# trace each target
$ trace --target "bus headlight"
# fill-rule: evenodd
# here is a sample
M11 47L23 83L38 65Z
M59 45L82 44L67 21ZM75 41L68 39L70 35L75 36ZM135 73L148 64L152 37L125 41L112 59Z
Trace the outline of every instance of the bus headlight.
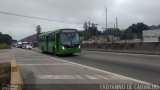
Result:
M81 48L80 44L79 47L80 48Z
M65 48L63 45L62 47L63 51Z

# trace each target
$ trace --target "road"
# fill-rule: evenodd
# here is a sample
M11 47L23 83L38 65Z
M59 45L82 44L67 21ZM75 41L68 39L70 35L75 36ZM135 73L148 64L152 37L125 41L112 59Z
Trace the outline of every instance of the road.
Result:
M144 81L151 83L160 83L160 56L156 55L152 55L138 54L120 53L106 52L86 51L81 51L83 52L79 55L69 56L55 56L57 57L55 58L65 59L65 60L81 64L93 67L107 71L122 75L133 78ZM40 53L42 52L36 48L32 50L32 51ZM44 54L53 57L56 57L54 56L50 54Z
M10 63L11 60L13 60L13 56L12 53L9 52L12 50L8 49L3 49L1 50L0 51L0 63Z
M107 90L105 89L100 89L101 85L108 84L129 84L133 85L138 84L149 84L149 83L136 78L131 78L130 76L126 76L122 74L121 75L118 73L114 73L116 68L114 67L114 63L118 62L119 63L119 65L117 64L116 66L119 66L123 63L124 63L121 67L128 65L123 62L126 62L128 61L122 59L121 64L120 62L113 59L116 57L120 58L122 55L120 54L116 56L113 56L109 55L109 53L91 52L81 52L83 53L79 55L69 56L54 56L50 54L45 54L41 53L41 51L37 49L29 50L21 49L17 48L13 48L9 53L10 53L10 57L12 57L16 61L19 66L20 71L22 78L25 90ZM118 68L120 69L116 71L124 72L128 72L126 71L121 71L119 70L123 68ZM112 63L107 63L112 61L114 60L115 61ZM112 69L114 71L108 71ZM132 63L134 62L129 62ZM133 72L136 73L138 72Z

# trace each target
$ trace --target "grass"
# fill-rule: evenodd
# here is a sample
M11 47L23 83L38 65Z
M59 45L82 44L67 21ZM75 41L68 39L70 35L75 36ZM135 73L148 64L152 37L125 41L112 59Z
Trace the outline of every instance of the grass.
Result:
M11 76L10 71L11 73L11 68L10 63L0 63L0 85L5 84L10 84L10 74Z
M11 47L5 43L0 43L0 49L10 49Z

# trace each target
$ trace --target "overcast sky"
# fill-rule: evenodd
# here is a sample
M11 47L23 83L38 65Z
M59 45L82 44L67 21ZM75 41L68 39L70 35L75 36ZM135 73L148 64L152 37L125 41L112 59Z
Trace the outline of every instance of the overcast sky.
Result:
M133 23L142 22L143 22L148 25L156 25L160 24L160 0L0 0L0 12L8 12L13 13L30 16L45 18L73 23L82 23L85 21L90 21L99 24L100 31L102 27L105 27L105 5L107 5L108 11L108 27L113 27L115 22L115 18L118 17L119 27L119 28L124 29L126 28ZM0 14L0 32L9 34L15 39L21 39L29 35L36 33L35 28L36 25L41 25L43 33L45 31L53 30L59 28L76 28L81 30L83 29L83 25L74 24L60 23L61 22L48 21L33 19L26 18L8 15Z

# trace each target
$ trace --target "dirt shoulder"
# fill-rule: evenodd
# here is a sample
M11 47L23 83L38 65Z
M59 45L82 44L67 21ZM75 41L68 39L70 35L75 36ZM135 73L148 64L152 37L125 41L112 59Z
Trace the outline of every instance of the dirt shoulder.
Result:
M0 63L0 85L5 84L10 84L10 77L11 73L10 70L11 72L11 67L10 63Z

